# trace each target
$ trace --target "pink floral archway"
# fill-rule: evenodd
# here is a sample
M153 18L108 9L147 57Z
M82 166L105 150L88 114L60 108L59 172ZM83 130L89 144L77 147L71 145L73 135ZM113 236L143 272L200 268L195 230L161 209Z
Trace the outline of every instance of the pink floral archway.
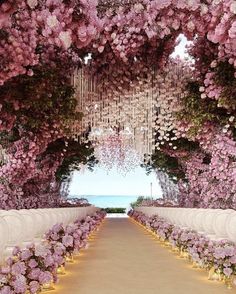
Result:
M98 89L97 93L105 92L111 99L115 94L123 98L135 89L141 91L152 79L152 86L158 73L165 79L165 67L171 72L174 64L178 64L181 71L174 84L181 78L182 94L172 98L176 100L168 114L171 130L163 130L167 116L165 111L169 108L163 104L167 96L160 101L163 114L157 116L158 125L155 131L155 140L162 143L145 162L147 166L164 172L179 185L179 202L184 206L223 207L236 207L235 111L236 23L236 2L232 0L224 1L219 0L209 1L173 0L159 1L151 0L119 2L115 1L71 0L34 0L12 1L0 1L0 77L1 91L0 98L1 164L0 176L1 208L10 208L52 206L58 205L60 184L64 173L68 173L71 168L78 168L79 162L95 164L91 142L83 143L70 139L79 137L76 131L80 128L81 118L71 82L71 77L76 69L81 67L88 68L91 76L96 78ZM169 56L176 44L176 39L181 32L193 43L188 52L195 60L194 64L182 65L181 61L170 61ZM88 67L84 61L89 54L92 58ZM166 84L164 79L162 83L164 89ZM86 132L82 134L86 138Z

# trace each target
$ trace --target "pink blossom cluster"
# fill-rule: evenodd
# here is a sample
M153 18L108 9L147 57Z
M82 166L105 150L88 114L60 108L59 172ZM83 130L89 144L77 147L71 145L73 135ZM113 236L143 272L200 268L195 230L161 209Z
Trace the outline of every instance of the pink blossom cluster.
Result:
M14 0L6 0L8 1L4 1L0 7L0 29L3 28L8 27L10 23L11 19L11 16L13 12L15 12L18 6L21 2L20 0L12 1Z
M90 233L98 228L99 225L105 216L104 211L99 211L94 214L67 226L64 228L61 224L57 224L44 236L46 237L45 241L37 245L33 244L29 245L24 249L16 247L13 252L13 256L8 259L5 265L0 268L0 294L26 293L27 291L30 293L38 293L39 291L45 283L55 282L58 280L57 273L57 268L63 265L64 266L66 262L66 256L74 253L85 247L87 243L87 239Z
M52 281L56 276L56 269L59 264L56 263L57 258L57 254L52 254L51 249L49 244L42 245L30 245L25 249L15 248L13 252L13 256L8 259L5 265L1 267L1 280L0 293L25 293L29 289L30 293L36 293L41 287L44 283L48 283Z
M189 190L187 202L185 202L185 206L196 207L223 208L236 208L236 199L235 195L236 191L236 163L235 159L236 155L236 143L232 136L231 130L224 130L211 124L206 124L199 133L196 139L200 142L201 151L195 152L190 155L188 160L183 162L186 167L186 176L188 179L188 190ZM204 158L209 157L209 162L204 162Z
M167 198L154 199L150 198L144 198L141 202L136 205L142 207L142 206L151 207L172 207L176 206L176 202L174 201L169 200L168 202Z
M66 254L71 254L75 251L79 251L81 248L85 248L87 246L87 242L88 236L90 232L95 230L100 222L101 218L104 218L105 215L103 211L95 214L91 216L88 216L84 219L78 220L64 228L62 224L58 224L54 225L52 229L47 232L45 236L49 243L53 244L62 243L65 248Z
M233 135L230 120L234 121L234 116L231 116L227 125L223 126L210 121L207 122L203 125L195 136L189 135L188 131L191 126L190 124L182 122L179 125L179 129L181 133L180 137L188 138L190 141L194 141L199 144L199 148L196 150L188 150L184 148L180 148L176 150L168 148L163 148L163 152L173 157L177 158L179 163L185 174L185 179L178 182L178 202L180 206L187 207L220 208L236 208L236 197L235 199L236 183L235 173L236 171L236 143Z
M206 74L211 68L210 64L216 59L225 61L235 64L236 51L235 50L235 38L234 33L236 20L235 9L235 3L233 0L223 1L170 1L159 2L161 1L140 1L128 8L124 6L118 6L117 9L111 9L104 12L103 23L103 29L100 34L98 39L93 42L94 65L95 71L101 75L107 86L122 92L123 87L119 88L120 83L128 86L135 77L140 76L150 69L151 65L158 65L163 67L175 45L176 36L181 32L190 39L195 41L191 53L196 60L197 66L202 74ZM209 90L209 95L218 95L219 90L213 86ZM206 62L202 57L203 50L210 59L210 63ZM209 44L211 50L209 55L206 48ZM197 34L198 38L194 38Z
M22 138L14 142L10 146L7 151L8 155L8 161L0 168L0 177L2 180L0 187L1 194L0 205L3 209L15 209L35 207L40 207L55 206L58 195L58 188L56 191L56 197L52 197L53 189L49 189L49 187L54 180L55 173L63 158L63 154L57 154L43 158L42 155L50 142L55 140L64 134L59 127L51 128L44 126L39 133L22 135ZM50 190L50 194L44 196L44 191Z
M210 240L208 237L204 236L193 230L187 229L183 229L170 223L164 219L156 215L149 217L142 213L134 210L130 210L128 215L138 222L150 229L159 236L162 240L167 241L174 247L178 248L182 251L188 252L192 259L203 267L207 269L215 268L217 270L223 275L229 277L236 274L236 245L228 240L214 241Z
M33 75L33 71L30 67L50 61L48 57L52 58L52 52L54 56L58 54L58 50L65 53L64 58L74 59L78 63L78 55L74 52L67 53L72 45L78 48L82 48L88 45L91 41L98 34L101 23L97 15L96 5L96 1L91 0L71 1L67 3L63 1L49 0L45 1L29 0L23 1L18 1L14 4L9 2L1 4L0 10L1 16L0 28L4 34L0 41L0 56L2 56L0 67L0 83L1 85L7 80L18 75L23 74Z
M4 21L1 26L5 33L1 41L2 48L0 54L5 56L0 77L2 83L14 76L26 73L32 76L33 70L28 68L53 59L54 56L62 53L61 58L73 59L77 62L80 57L77 53L78 49L85 48L87 53L92 52L95 56L97 69L106 66L108 75L110 71L115 78L116 67L130 68L124 64L135 66L134 56L137 60L140 68L148 68L145 64L149 58L149 63L163 64L173 49L176 37L181 32L193 40L196 34L200 37L206 36L209 41L216 44L217 58L222 59L226 58L231 64L235 64L235 48L234 44L235 34L235 5L233 0L221 1L192 1L188 2L183 0L162 2L158 1L140 1L128 8L124 6L118 6L115 10L107 9L99 18L98 13L100 9L99 4L94 0L72 1L68 2L49 0L40 1L34 0L18 1L14 6L10 0L0 6ZM14 15L11 13L14 7ZM110 62L111 68L107 66Z

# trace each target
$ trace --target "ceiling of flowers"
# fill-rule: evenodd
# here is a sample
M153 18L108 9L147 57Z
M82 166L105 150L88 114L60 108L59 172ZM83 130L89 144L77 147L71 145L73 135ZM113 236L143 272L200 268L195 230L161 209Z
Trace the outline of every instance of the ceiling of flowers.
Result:
M156 170L166 199L174 199L182 206L195 207L236 208L236 70L236 0L129 0L125 1L67 0L1 0L0 5L0 200L0 208L54 207L60 204L61 186L70 176L71 171L85 165L92 169L97 163L108 170L115 165L124 173L140 164L148 170ZM170 58L180 34L184 34L193 43L188 49L191 61Z

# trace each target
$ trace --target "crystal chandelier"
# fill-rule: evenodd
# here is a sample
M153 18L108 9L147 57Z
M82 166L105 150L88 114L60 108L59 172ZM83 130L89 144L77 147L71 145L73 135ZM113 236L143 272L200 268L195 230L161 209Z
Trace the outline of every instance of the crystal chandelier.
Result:
M108 171L115 168L121 173L125 174L127 173L141 164L141 155L133 148L132 143L133 138L131 134L126 131L119 131L110 129L106 132L101 131L100 135L96 135L96 140L92 131L90 139L94 143L95 149L95 156L98 160L101 167Z

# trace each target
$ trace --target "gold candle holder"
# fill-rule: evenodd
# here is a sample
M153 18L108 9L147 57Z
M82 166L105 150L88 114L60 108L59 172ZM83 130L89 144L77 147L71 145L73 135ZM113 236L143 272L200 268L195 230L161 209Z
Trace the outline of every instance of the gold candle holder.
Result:
M183 253L182 254L184 259L188 260L189 259L189 255L187 251L183 251Z
M74 259L72 254L70 254L66 255L66 259L65 257L66 262L70 263L74 263Z
M53 282L51 281L47 283L44 283L41 288L41 292L45 292L54 290Z
M165 248L166 247L170 247L170 244L168 240L165 240L164 243Z
M184 251L182 247L180 247L179 252L179 254L180 258L184 258Z
M65 268L62 264L61 266L57 268L57 274L60 275L65 275Z
M227 289L231 290L233 287L233 278L231 277L226 277L225 275L224 280L225 284L227 288Z
M175 253L178 253L179 252L179 248L173 245L171 247L171 251Z
M218 269L216 272L218 276L218 280L221 281L223 280L223 275L222 275L220 270Z
M73 253L73 257L74 255L75 257L80 255L80 250L76 249Z
M192 257L188 252L188 256L187 260L191 263L192 263Z
M193 268L201 268L201 266L198 262L194 261L193 262Z
M208 275L208 280L216 281L219 280L219 276L214 267L213 267L209 270Z

